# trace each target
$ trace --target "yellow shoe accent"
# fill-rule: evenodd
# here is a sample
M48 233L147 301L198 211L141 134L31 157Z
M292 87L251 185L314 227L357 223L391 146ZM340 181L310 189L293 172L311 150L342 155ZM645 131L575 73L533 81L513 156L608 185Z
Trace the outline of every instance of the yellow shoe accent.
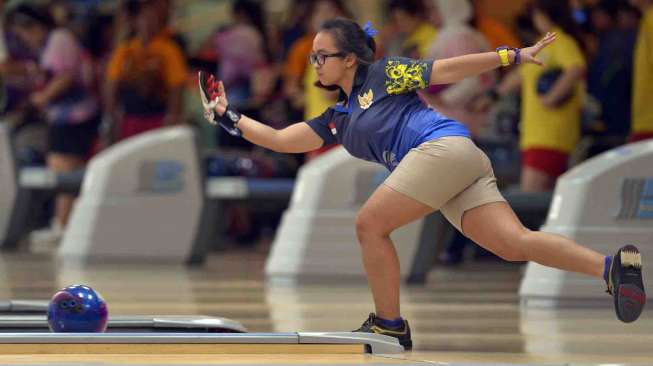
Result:
M408 326L407 328L404 324L404 328L403 331L399 332L400 331L394 331L381 328L375 325L376 326L371 327L371 329L374 333L379 334L388 334L401 335L405 335L407 334Z

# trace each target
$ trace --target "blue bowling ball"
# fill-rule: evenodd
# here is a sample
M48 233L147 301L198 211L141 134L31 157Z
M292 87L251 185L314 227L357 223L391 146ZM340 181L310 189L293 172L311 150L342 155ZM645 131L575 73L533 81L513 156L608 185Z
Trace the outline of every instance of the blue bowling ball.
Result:
M49 327L52 332L103 332L107 329L108 315L108 308L106 303L100 294L90 287L83 285L73 285L63 288L54 295L49 303L47 314L47 318Z

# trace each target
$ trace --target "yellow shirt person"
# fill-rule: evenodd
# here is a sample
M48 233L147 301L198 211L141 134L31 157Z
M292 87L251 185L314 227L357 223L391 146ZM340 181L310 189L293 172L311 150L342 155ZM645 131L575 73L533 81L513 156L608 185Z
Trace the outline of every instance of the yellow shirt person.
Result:
M560 68L567 70L573 67L585 67L586 63L580 48L574 39L557 27L558 40L543 50L539 56L544 63L544 67L531 64L520 66L520 72L522 83L521 134L520 143L522 151L534 148L540 148L553 150L568 154L574 149L580 137L580 122L584 88L581 82L576 86L573 96L566 102L557 107L547 107L543 105L537 93L537 86L538 78L546 71L553 68Z
M653 5L645 13L641 23L635 50L633 80L632 115L632 134L631 141L635 141L647 138L653 138Z
M303 79L303 83L305 95L304 117L306 121L317 117L323 113L328 108L334 105L337 101L338 94L336 92L332 92L313 86L318 80L317 74L314 68L310 67L305 71Z
M437 28L426 22L422 22L408 37L404 42L403 47L406 50L410 50L414 49L417 53L417 55L404 55L407 56L413 56L420 59L425 59L427 56L431 46L437 37Z

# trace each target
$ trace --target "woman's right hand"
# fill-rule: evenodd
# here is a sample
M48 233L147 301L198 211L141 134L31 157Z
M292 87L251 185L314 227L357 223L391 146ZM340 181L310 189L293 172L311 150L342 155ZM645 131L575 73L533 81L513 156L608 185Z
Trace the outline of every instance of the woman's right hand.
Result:
M217 103L214 110L220 116L224 115L228 105L228 101L226 92L222 81L215 82L216 86ZM210 77L213 78L213 76Z
M217 119L225 113L228 105L228 101L225 89L222 81L216 81L214 75L208 75L201 70L198 75L198 79L201 98L204 110L204 116L210 123L217 124Z

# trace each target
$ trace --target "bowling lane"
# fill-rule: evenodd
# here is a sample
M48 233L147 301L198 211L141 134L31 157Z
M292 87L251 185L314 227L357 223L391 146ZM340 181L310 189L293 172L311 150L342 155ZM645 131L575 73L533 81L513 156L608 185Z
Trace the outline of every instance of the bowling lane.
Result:
M125 355L0 355L0 364L25 364L100 363L110 359L112 363L171 364L233 364L334 363L349 364L421 361L457 364L505 363L558 365L563 364L650 364L653 358L652 341L653 313L645 313L636 324L623 324L616 320L608 297L604 308L546 309L525 312L520 309L517 291L521 277L521 266L488 262L453 269L437 267L431 272L426 286L407 286L402 289L402 311L412 323L415 351L391 357L400 361L369 355L180 355L169 354ZM44 300L64 286L75 283L86 283L100 291L108 303L110 315L131 316L135 314L199 315L222 317L239 321L251 332L344 331L359 325L374 306L366 284L349 283L297 286L272 286L264 281L263 272L267 251L265 247L246 251L233 250L213 254L204 267L186 267L137 263L116 265L96 264L86 266L62 265L51 257L3 253L0 257L0 299Z
M113 365L260 365L264 364L285 365L326 365L330 364L345 365L366 365L389 364L412 365L429 363L369 355L337 354L266 354L254 355L250 354L226 355L183 355L175 354L171 355L149 354L115 355L110 354L96 355L47 355L32 354L28 355L0 355L0 363L8 366L19 365Z
M138 343L132 344L90 344L86 343L72 344L53 344L35 343L33 344L0 344L0 354L6 355L35 354L61 355L74 354L80 355L121 354L178 354L201 355L228 354L236 355L247 354L319 354L323 355L342 354L365 354L364 345L308 345L286 344L200 344L142 344Z

